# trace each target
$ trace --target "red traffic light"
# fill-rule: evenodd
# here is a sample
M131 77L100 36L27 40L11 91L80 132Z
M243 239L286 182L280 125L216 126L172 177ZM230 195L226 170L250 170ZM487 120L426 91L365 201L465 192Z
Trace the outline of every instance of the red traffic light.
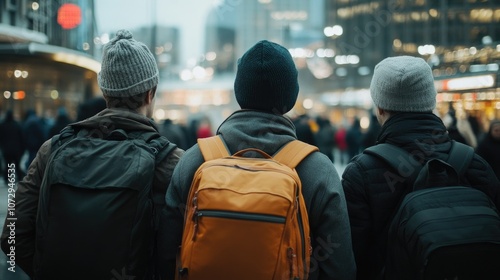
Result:
M58 11L57 20L58 24L62 26L63 29L72 29L78 26L81 22L82 17L81 8L75 4L67 3L61 6Z

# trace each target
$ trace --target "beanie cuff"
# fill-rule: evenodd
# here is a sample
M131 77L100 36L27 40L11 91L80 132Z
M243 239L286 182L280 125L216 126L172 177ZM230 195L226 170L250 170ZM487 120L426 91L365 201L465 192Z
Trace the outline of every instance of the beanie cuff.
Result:
M137 95L145 92L153 88L158 85L159 79L159 74L157 71L155 75L145 80L135 84L128 87L117 89L108 88L101 86L101 90L105 96L114 97L129 97Z

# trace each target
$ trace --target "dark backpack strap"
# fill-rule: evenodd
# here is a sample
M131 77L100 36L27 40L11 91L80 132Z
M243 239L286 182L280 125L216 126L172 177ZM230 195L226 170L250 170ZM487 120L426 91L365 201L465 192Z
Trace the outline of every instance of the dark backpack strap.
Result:
M474 149L471 147L462 143L453 140L451 149L447 161L450 165L454 167L460 179L463 176L466 170L469 166L473 158L474 154Z
M57 148L61 147L63 143L72 138L75 134L75 129L70 125L64 128L59 134L54 135L51 139L51 153L57 149Z
M176 144L170 142L166 137L162 136L157 132L150 132L139 131L135 132L132 132L127 135L144 140L152 149L155 155L156 160L155 161L156 165L163 161L171 152L177 148Z
M422 164L413 158L410 153L403 149L397 146L390 144L386 143L382 143L367 148L362 152L376 157L384 161L390 166L401 176L406 179L408 178L410 180L407 182L413 182L420 170Z

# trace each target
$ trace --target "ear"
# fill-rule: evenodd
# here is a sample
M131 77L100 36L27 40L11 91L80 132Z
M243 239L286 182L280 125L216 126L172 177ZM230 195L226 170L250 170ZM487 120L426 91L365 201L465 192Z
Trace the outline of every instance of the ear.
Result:
M149 104L148 105L152 103L155 96L155 91L156 90L152 89L148 91L145 98L146 100L145 99L145 104Z
M383 125L388 118L389 118L390 114L385 110L377 106L376 108L376 112L377 118L379 122L379 123Z
M377 110L378 115L383 116L385 114L385 110L379 107L376 107L376 112Z

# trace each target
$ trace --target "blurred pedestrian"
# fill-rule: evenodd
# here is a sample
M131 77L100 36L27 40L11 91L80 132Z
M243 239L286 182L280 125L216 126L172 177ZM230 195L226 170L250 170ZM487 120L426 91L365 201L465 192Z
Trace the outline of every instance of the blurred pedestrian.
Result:
M299 90L296 68L292 57L287 49L275 43L267 41L260 41L248 50L239 60L234 86L236 99L242 110L236 111L221 124L216 133L221 136L230 154L248 148L257 148L270 155L274 154L287 143L296 139L295 127L289 118L284 115L295 105ZM339 178L334 166L325 155L318 152L312 152L298 165L296 169L303 186L302 191L309 214L309 222L311 230L311 261L314 265L309 272L309 279L355 279L355 267L351 249L350 232L344 199ZM175 169L166 197L167 206L165 213L168 217L162 231L162 242L167 254L163 256L161 262L165 271L164 279L173 279L179 268L176 264L176 260L183 233L184 220L193 218L191 213L183 213L195 172L204 162L204 158L197 144L187 151ZM213 174L223 182L228 178L228 174ZM218 236L215 232L207 234L202 226L199 233L208 236ZM290 261L295 258L293 248L289 248ZM251 266L260 260L250 261L242 265ZM240 252L233 252L239 258L251 258L251 256L239 256ZM231 228L220 228L220 230L228 230ZM275 277L282 279L282 275ZM214 198L219 196L214 193Z
M296 131L297 139L307 143L311 145L316 145L316 143L313 130L312 129L310 121L310 116L306 114L302 114L295 118L293 121Z
M358 118L355 118L346 133L346 137L347 147L349 159L350 160L355 156L360 153L361 148L362 138L363 135L361 130L360 121Z
M176 124L170 119L165 119L160 127L159 131L161 135L165 136L170 142L174 143L180 148L184 150L188 149L186 142L186 137L184 132L180 125Z
M337 149L339 153L339 164L344 165L349 161L348 154L347 150L348 146L346 139L347 130L344 125L341 124L337 130L335 134L335 141Z
M495 173L500 180L500 120L493 120L490 124L488 132L478 145L476 152L489 164Z
M14 178L17 183L18 179L25 177L24 176L24 172L22 170L20 163L25 150L23 138L23 134L21 124L15 120L13 114L12 110L8 110L4 119L0 124L0 149L3 155L4 161L3 167L4 167L3 177L5 182L8 183L9 175L8 169L14 169L14 172L9 172L15 174ZM11 165L14 164L15 168Z
M334 159L335 135L335 128L328 119L320 116L318 116L316 122L318 124L319 128L318 132L315 135L317 146L321 152L325 154L333 163Z
M206 118L203 118L200 122L197 129L196 134L197 138L205 138L213 136L212 128L211 125L210 121Z
M22 126L23 132L23 137L26 148L28 152L28 158L24 165L25 170L28 170L31 163L35 157L39 149L47 138L43 121L40 117L38 117L35 111L30 108L26 113L26 117L24 122Z
M453 139L459 142L470 146L476 149L477 143L476 135L473 130L468 120L465 115L465 112L458 113L450 104L450 108L448 112L443 118L443 122L447 128L449 136Z
M49 138L50 138L55 135L60 133L62 129L69 125L72 121L68 116L66 108L62 107L58 107L58 113L54 122L49 131Z
M362 145L361 149L365 149L376 144L377 139L381 129L381 125L378 121L375 113L371 113L373 114L370 114L370 123L366 132L363 134L362 139Z

